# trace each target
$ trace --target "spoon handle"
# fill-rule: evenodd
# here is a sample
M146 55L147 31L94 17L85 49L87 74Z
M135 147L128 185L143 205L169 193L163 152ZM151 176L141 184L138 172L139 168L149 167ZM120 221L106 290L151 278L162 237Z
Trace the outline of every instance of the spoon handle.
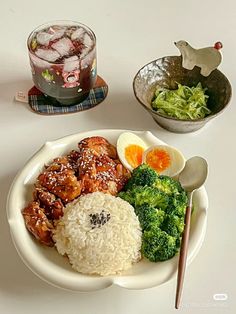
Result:
M189 200L185 215L185 225L182 238L180 252L178 267L177 286L176 291L175 308L178 309L180 304L181 295L182 295L183 284L185 272L187 256L189 238L190 228L191 215L192 203L192 191L189 196Z

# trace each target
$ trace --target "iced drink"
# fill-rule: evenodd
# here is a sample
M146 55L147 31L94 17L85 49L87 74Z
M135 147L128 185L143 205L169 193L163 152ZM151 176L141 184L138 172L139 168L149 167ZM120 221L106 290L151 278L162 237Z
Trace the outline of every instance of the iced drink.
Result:
M51 23L45 24L39 27L31 33L28 39L28 47L31 66L33 79L35 86L48 97L51 97L54 104L71 105L78 103L85 99L95 84L97 74L96 67L96 39L94 33L86 26L79 23L67 21L56 21Z

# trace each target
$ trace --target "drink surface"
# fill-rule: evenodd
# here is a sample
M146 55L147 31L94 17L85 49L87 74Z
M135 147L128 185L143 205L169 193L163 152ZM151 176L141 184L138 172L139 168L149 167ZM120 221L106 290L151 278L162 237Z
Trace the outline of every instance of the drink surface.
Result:
M63 104L72 104L80 102L89 92L94 85L96 80L96 44L94 35L86 26L76 25L69 26L63 25L52 25L31 33L28 43L29 54L32 71L33 80L37 88L47 95L56 99Z

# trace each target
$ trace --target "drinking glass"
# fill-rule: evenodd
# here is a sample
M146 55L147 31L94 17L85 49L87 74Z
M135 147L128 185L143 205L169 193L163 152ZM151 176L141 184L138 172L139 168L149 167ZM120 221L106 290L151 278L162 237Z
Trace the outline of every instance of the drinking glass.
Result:
M36 87L47 97L51 99L54 105L73 105L81 102L88 96L90 91L95 85L97 75L96 54L96 37L92 30L87 26L78 22L68 21L54 21L42 25L33 30L29 36L27 42L29 56L32 72L33 81Z

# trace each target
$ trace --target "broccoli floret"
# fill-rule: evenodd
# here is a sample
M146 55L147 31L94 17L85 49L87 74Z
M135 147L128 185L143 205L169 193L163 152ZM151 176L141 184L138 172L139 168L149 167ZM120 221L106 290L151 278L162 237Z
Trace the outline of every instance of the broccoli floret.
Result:
M181 236L184 229L184 217L179 217L175 215L166 215L166 216L161 226L161 229L168 233L170 235L176 238L182 237Z
M178 237L177 239L176 237L176 250L178 251L181 245L181 243L182 237Z
M125 186L125 190L127 190L131 189L135 186L152 186L156 180L157 180L158 176L155 170L154 170L149 166L146 164L142 164L133 170L131 178L130 178Z
M166 213L168 214L172 214L182 217L185 215L186 208L188 201L187 195L185 191L183 191L183 192L177 195L172 195L174 196L169 197L169 205L166 209Z
M161 209L166 209L169 203L169 196L164 193L153 187L145 186L144 187L140 186L134 186L132 189L125 192L121 192L117 195L127 201L136 208L146 203L147 205L155 207Z
M162 175L157 177L157 179L153 185L155 187L169 196L169 205L166 209L166 213L168 214L172 214L177 215L181 217L185 215L185 211L187 204L188 199L186 193L179 182L170 177Z
M133 207L135 204L135 196L133 192L131 191L133 190L130 190L126 191L122 191L118 193L118 197L119 197L131 204Z
M159 227L163 222L165 218L165 213L163 210L155 208L154 207L149 205L150 204L144 204L141 206L137 207L135 211L138 216L139 220L142 230L146 230L151 228L155 226L155 227Z
M176 238L169 235L164 231L157 227L156 227L149 230L144 231L142 239L142 246L141 250L143 255L149 260L153 262L162 261L164 261L174 256L178 250L176 244Z
M169 195L174 195L172 194L178 195L178 194L183 192L183 188L182 188L180 183L172 178L164 175L159 175L153 184L153 186Z

